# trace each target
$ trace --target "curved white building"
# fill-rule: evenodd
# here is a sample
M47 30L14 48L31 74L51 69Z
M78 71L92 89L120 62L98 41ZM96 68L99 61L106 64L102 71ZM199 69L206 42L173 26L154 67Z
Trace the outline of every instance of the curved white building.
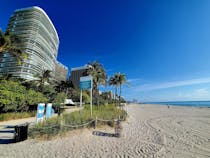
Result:
M45 11L40 8L35 6L36 7L32 7L15 10L14 13L10 18L9 23L7 28L10 32L15 34L21 39L21 43L17 46L29 55L27 60L21 65L17 65L17 61L12 57L8 53L3 55L2 63L0 65L0 73L7 73L11 74L15 77L25 78L23 79L31 80L35 79L33 75L41 74L43 70L51 70L53 76L55 72L55 65L57 61L57 57L59 42L59 38L55 28Z

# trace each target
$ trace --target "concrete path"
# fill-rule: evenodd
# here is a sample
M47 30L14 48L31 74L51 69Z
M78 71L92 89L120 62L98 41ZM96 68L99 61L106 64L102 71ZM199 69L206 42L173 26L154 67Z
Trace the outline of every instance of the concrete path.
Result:
M5 144L12 143L14 139L14 128L16 125L23 124L27 122L30 123L34 123L36 119L36 117L29 117L31 118L26 118L14 120L4 121L5 122L0 122L0 144Z

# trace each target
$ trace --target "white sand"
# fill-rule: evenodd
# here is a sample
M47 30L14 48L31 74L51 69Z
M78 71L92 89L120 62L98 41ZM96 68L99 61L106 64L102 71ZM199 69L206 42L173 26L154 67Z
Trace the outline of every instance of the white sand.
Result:
M168 110L167 106L151 105L130 105L126 108L128 109L129 117L127 121L123 123L122 137L120 138L93 135L92 132L97 131L111 133L115 132L112 128L98 129L90 129L78 130L71 132L64 138L56 138L55 140L47 141L43 141L29 140L14 144L0 145L0 157L4 158L9 157L9 158L18 157L24 157L28 158L33 157L37 158L42 157L47 157L51 158L56 157L73 157L77 158L82 157L163 157L167 158L174 157L178 157L182 158L189 157L210 157L210 108L170 107Z

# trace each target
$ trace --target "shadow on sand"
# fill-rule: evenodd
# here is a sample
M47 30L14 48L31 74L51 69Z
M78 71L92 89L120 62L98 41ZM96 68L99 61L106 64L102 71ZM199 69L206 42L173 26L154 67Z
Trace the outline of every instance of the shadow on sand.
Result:
M15 143L14 139L9 139L11 138L6 139L8 138L2 139L0 137L0 144L8 144Z
M93 131L92 134L97 136L101 136L112 137L117 137L119 136L115 133L109 133L98 131Z
M13 136L14 132L14 126L6 125L2 126L0 126L0 144L7 144L14 143L14 134Z

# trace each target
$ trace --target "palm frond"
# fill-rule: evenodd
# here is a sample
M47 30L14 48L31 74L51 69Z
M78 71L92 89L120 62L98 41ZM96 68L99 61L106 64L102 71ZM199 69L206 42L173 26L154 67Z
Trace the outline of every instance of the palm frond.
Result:
M23 52L23 50L17 46L20 42L20 38L16 35L15 34L11 34L9 30L7 30L4 34L0 28L0 53L4 53L6 52L10 54L16 58L18 62L18 64L22 64L27 58L28 57L27 53Z

